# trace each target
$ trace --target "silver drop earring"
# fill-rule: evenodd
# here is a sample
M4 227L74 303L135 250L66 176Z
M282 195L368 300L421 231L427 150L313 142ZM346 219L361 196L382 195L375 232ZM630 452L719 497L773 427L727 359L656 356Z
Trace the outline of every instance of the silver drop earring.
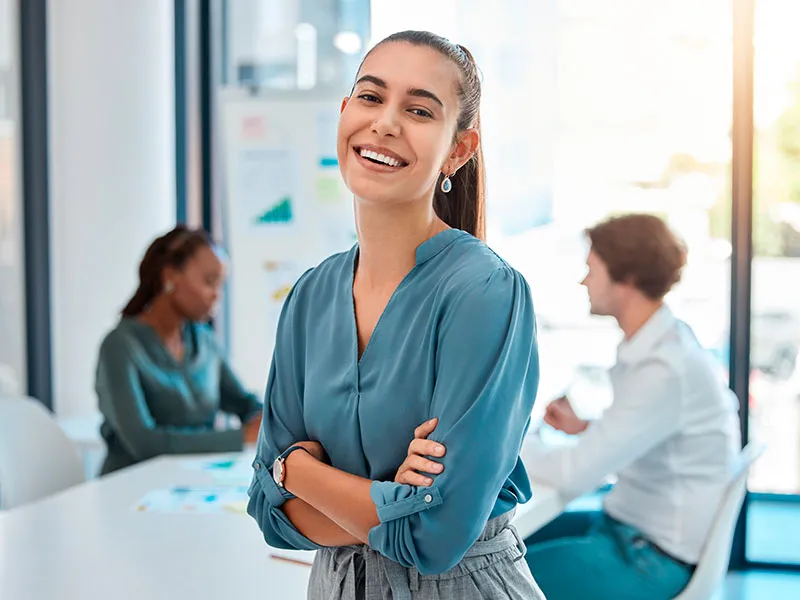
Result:
M443 193L448 193L451 191L452 187L452 183L450 179L450 176L445 175L444 179L442 180L440 188Z
M173 293L174 289L174 283L171 281L167 281L164 285L164 292L169 295L169 294Z

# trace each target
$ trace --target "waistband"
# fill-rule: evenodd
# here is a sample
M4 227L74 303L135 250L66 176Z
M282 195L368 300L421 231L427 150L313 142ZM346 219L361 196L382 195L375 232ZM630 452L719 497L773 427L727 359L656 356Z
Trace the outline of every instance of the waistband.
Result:
M384 576L392 592L392 600L412 600L412 592L420 590L420 579L444 579L452 577L458 566L440 575L421 575L415 567L409 568L391 560L365 545L321 550L317 552L329 551L334 553L333 560L335 564L336 589L357 589L357 578L361 573L365 577L366 597L371 598L375 587L380 588L381 580ZM514 561L521 560L525 555L526 547L516 528L507 523L494 537L476 542L467 550L464 559L491 555L514 548L519 552Z

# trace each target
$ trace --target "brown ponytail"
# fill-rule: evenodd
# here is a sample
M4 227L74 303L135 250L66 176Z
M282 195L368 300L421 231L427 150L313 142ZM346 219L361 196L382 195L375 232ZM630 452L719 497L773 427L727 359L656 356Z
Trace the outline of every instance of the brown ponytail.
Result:
M434 208L438 216L449 226L463 230L484 241L486 233L485 202L485 173L482 147L479 145L472 157L451 177L452 189L447 193L441 192L441 184L445 175L440 176L434 194Z
M451 176L452 188L449 193L442 192L440 188L444 175L440 176L434 195L434 208L438 216L451 227L461 229L485 241L485 172L481 143L467 163ZM457 122L456 134L470 128L480 129L479 113L481 94L480 76L472 54L463 46L454 44L442 37L427 31L405 31L391 34L374 47L391 42L405 42L413 45L429 47L436 50L455 64L461 73L461 82L459 88L460 111Z
M139 315L162 292L162 281L161 277L164 267L170 266L180 270L200 247L211 247L212 243L207 233L203 229L193 230L183 225L178 225L172 230L153 241L145 253L139 267L139 286L122 311L122 316L131 317Z

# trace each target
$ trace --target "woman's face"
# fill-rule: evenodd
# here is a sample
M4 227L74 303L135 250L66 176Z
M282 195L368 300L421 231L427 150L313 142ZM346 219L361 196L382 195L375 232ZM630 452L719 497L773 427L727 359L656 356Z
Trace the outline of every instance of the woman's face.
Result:
M225 276L225 268L223 263L211 247L200 247L180 270L172 269L165 269L164 280L173 282L174 290L170 296L179 313L183 314L188 319L194 321L204 321L211 317L216 306Z
M358 74L352 96L344 99L339 122L337 151L342 177L357 199L374 203L411 202L430 199L440 172L449 174L463 163L458 155L454 138L460 106L458 95L460 74L456 65L434 49L402 42L391 42L376 47L365 60Z

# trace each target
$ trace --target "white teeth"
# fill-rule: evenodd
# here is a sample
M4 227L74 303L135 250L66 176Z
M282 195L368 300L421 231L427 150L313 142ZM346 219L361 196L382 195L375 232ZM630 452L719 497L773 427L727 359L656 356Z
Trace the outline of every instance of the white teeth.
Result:
M377 153L371 150L361 149L359 154L363 157L386 164L393 167L397 167L401 165L401 162L391 157L386 156L382 154Z

